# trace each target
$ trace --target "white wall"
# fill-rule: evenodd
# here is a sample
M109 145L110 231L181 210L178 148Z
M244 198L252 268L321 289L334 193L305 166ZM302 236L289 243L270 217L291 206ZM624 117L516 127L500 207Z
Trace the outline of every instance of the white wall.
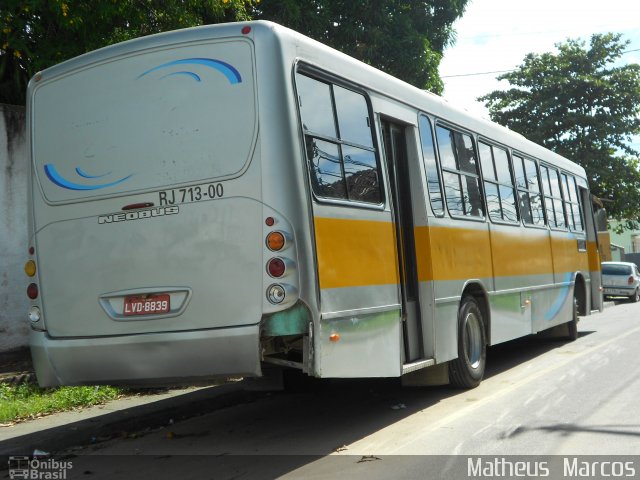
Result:
M27 246L27 184L28 168L25 131L25 108L0 104L0 353L27 345L29 325L26 315L28 304L26 289L28 281L23 269L24 264L28 257Z
M640 231L636 230L625 230L622 234L615 233L614 229L620 224L614 220L609 221L610 226L609 228L611 243L622 246L625 250L625 253L629 253L640 252L640 250L634 249L633 240L634 235L640 235Z

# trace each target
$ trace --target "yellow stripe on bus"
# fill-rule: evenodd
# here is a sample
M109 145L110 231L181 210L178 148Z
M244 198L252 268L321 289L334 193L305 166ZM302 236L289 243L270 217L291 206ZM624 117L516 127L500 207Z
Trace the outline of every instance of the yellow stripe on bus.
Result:
M587 247L589 262L589 270L593 272L594 271L601 271L601 264L600 253L598 249L597 245L595 241L587 241Z
M578 249L578 242L576 238L558 237L552 237L552 245L554 257L554 268L556 273L569 272L579 270L585 272L589 271L589 262L588 253L584 251L580 252Z
M499 277L553 274L581 270L594 270L597 262L591 259L586 252L579 252L577 239L553 235L550 242L548 230L529 229L524 233L516 228L511 232L451 227L423 227L414 228L418 280L422 282L434 280L441 281ZM331 288L394 284L399 282L394 225L390 222L315 217L315 224L320 288ZM588 242L589 254L596 245Z
M548 230L527 230L526 235L520 230L514 229L512 233L482 229L468 229L452 227L417 227L416 232L416 244L419 281L440 280L459 280L479 278L553 274L579 270L586 271L589 265L586 253L578 251L578 244L575 238L553 236L550 242Z
M390 284L399 284L394 224L390 222L386 222L315 217L314 221L315 227L320 289Z
M415 231L417 264L419 281L440 280L454 280L476 278L486 278L492 276L491 259L491 253L488 230L479 230L459 228L439 227L416 227Z
M492 232L492 239L494 254L495 275L505 277L523 275L544 275L553 273L553 266L551 256L551 247L549 239L549 232L545 230L531 229L524 231L515 228L513 233L497 232Z

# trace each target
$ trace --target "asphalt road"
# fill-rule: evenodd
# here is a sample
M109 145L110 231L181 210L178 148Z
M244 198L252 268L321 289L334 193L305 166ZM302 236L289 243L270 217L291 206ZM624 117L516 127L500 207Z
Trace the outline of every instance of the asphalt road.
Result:
M177 423L152 427L142 436L113 440L71 453L75 478L278 478L468 478L468 456L558 455L570 458L576 455L640 455L640 371L637 352L640 345L640 304L622 303L580 320L580 338L571 344L532 336L489 349L487 377L477 389L461 391L446 387L400 388L396 381L333 381L295 392L272 393L255 401L221 409ZM640 457L635 457L634 476L640 479ZM529 468L548 468L535 462Z

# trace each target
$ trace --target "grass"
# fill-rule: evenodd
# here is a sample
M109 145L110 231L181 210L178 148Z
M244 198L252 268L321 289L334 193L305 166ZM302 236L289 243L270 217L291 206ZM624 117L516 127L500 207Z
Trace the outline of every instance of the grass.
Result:
M89 387L85 386L77 387L41 388L31 383L14 384L6 383L0 383L0 424L5 424L25 419L34 418L51 413L99 404L118 398L123 394L123 390L111 386Z

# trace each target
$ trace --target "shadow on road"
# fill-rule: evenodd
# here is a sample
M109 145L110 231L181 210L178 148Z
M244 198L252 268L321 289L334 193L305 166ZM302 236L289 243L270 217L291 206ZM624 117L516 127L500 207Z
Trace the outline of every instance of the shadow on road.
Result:
M0 452L6 454L31 453L33 447L54 451L58 439L66 438L67 446L70 439L84 447L66 451L68 456L93 478L129 478L132 471L136 471L136 478L209 478L205 472L215 472L214 478L276 478L319 463L330 471L340 461L366 470L366 465L378 461L376 456L350 456L346 446L404 420L449 398L466 393L446 386L402 388L399 379L369 379L365 380L336 380L304 382L303 387L291 392L260 393L243 391L239 385L208 388L151 406L147 405L109 414L98 421L93 419L39 433L30 439L22 438L22 450L11 450L11 445L4 444ZM531 336L489 348L486 378L490 378L555 349L565 347L565 342ZM581 338L594 332L580 332Z
M502 373L518 365L544 354L557 348L563 348L567 343L565 340L553 339L535 335L525 337L514 340L490 347L487 353L487 365L485 375L485 379ZM595 333L593 331L579 331L579 339Z

